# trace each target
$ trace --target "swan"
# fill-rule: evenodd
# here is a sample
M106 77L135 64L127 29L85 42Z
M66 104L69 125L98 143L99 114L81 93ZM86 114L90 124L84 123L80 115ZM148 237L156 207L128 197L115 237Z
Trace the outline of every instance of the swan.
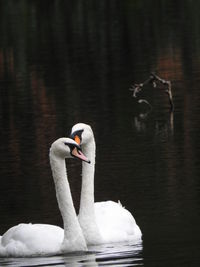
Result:
M84 162L82 162L82 181L80 205L79 213L78 218L86 240L87 245L103 244L107 243L120 242L126 242L137 243L141 242L142 234L140 229L131 213L120 204L113 201L108 201L98 202L94 203L94 183L95 161L95 153L96 147L93 132L90 126L86 124L82 123L78 123L72 127L70 138L73 138L77 143L81 145L83 153L91 160L91 164L87 164Z
M86 251L87 247L86 242L77 218L71 195L69 184L67 178L65 159L66 158L76 157L89 163L89 161L80 150L80 148L75 141L69 138L58 138L51 146L49 154L51 168L54 181L58 204L62 217L64 226L64 230L57 226L45 224L30 224L21 223L9 229L4 235L0 237L0 257L25 257L30 256L53 255L76 251Z

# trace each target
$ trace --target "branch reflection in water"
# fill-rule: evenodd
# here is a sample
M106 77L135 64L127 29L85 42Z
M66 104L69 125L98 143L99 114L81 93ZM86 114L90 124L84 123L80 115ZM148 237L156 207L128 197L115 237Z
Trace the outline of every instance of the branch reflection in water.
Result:
M153 118L152 117L150 114L151 110L149 110L145 113L139 113L139 115L134 116L132 120L132 127L134 127L138 133L143 133L147 131L148 125L148 124L152 124L153 126L153 130L155 134L155 136L160 136L164 137L173 136L174 134L174 112L172 111L167 114L166 114L165 118L161 120L159 117L154 117L152 121L151 122L149 121Z

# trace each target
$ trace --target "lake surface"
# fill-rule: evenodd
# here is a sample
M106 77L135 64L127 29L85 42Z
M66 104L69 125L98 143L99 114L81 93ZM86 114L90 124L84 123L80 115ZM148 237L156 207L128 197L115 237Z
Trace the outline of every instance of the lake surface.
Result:
M41 258L30 258L22 259L0 258L0 266L198 266L200 262L200 147L199 143L200 125L200 2L192 0L174 1L129 0L125 1L20 1L0 1L0 126L1 130L0 161L0 206L1 210L0 223L0 236L12 226L21 222L46 223L63 226L57 204L54 186L49 164L48 154L51 143L57 138L68 135L72 126L78 122L90 123L95 135L97 147L95 186L95 201L111 200L120 201L134 216L143 233L143 245L117 244L90 248L88 253ZM154 70L161 78L171 81L174 105L174 111L170 110L169 102L163 86L146 85L137 99L132 97L132 92L128 89L135 83L143 83ZM81 162L70 159L68 166L72 193L77 212L79 205L81 177ZM148 101L150 105L138 102L139 98Z

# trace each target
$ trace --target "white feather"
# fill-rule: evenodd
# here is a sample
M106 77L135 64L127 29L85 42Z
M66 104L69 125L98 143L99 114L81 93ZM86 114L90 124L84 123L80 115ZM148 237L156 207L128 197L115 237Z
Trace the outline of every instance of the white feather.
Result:
M120 200L118 203L111 201L100 202L94 203L94 183L95 161L95 153L96 147L93 132L90 126L83 123L79 123L74 125L72 129L72 135L77 131L82 130L81 140L82 151L90 160L92 164L88 164L82 161L82 182L81 197L79 215L79 221L85 237L86 241L88 245L101 244L106 243L131 241L136 242L141 242L142 233L135 220L131 213L121 205Z
M66 138L60 138L53 143L50 150L50 162L55 185L58 204L63 220L64 226L64 230L57 226L45 224L24 224L22 223L11 228L2 236L0 238L0 257L22 257L31 256L52 255L75 251L83 251L87 250L86 242L79 224L76 214L72 199L66 171L65 158L71 157L69 146L65 143L75 143L72 139Z

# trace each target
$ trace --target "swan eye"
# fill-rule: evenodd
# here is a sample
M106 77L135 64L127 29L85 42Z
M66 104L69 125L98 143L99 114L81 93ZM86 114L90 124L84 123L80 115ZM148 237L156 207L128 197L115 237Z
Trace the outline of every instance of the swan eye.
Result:
M69 147L72 148L70 147L75 147L75 145L67 142L64 142L64 145Z
M64 142L64 146L65 145L69 147L71 151L76 147L77 149L81 151L81 147L77 144L67 143L69 142Z
M72 144L65 142L64 141L64 145L69 147L70 151L72 151L72 150L75 146Z

